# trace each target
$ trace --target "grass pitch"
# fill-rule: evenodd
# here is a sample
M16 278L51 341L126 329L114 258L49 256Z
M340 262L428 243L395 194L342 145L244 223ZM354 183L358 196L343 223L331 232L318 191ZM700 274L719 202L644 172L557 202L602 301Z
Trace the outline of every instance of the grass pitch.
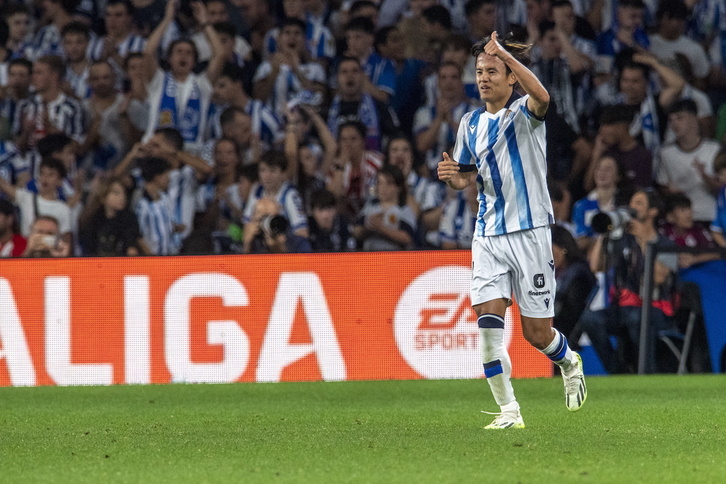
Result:
M0 388L0 482L262 482L355 482L374 483L407 482L557 483L644 482L726 482L726 378L722 375L588 378L589 399L581 411L572 414L565 409L560 378L514 381L527 429L488 432L481 429L492 419L479 410L496 410L486 382L480 380L87 387Z

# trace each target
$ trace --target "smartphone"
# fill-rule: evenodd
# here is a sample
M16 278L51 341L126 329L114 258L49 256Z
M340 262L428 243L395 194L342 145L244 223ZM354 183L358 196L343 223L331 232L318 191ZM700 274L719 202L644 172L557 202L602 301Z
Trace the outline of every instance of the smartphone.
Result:
M43 244L51 248L55 248L57 244L58 240L56 236L50 235L44 235L41 240L42 240Z

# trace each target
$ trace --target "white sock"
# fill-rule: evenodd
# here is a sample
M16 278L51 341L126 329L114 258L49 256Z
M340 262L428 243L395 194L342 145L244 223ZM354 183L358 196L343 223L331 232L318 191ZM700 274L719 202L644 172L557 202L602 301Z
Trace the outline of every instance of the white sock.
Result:
M575 354L570 348L566 337L556 329L552 327L553 335L553 340L545 349L540 351L544 354L552 361L560 367L566 373L573 369L575 366Z
M491 314L484 314L479 319L482 359L485 375L496 403L501 407L516 401L510 379L511 375L511 361L504 343L504 322L501 317Z

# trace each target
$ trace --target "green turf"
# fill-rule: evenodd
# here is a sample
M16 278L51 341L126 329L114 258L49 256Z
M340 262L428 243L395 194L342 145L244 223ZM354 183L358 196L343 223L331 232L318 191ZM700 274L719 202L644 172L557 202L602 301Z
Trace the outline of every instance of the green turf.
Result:
M481 428L492 419L478 411L496 409L484 381L429 381L86 387L0 388L0 482L416 482L448 483L453 482L511 483L622 482L726 482L726 377L719 375L698 376L589 377L589 400L580 412L570 413L565 409L560 379L520 380L514 383L527 428L522 430L485 431Z

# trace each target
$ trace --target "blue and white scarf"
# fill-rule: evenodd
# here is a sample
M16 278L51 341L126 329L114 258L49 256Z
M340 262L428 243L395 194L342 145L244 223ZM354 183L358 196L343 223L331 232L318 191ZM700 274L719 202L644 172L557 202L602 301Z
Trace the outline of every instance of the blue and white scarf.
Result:
M193 82L193 86L185 107L180 118L177 107L177 98L178 87L170 72L166 72L164 78L164 82L159 110L158 127L173 127L179 130L185 142L197 142L201 120L201 91L196 81Z

